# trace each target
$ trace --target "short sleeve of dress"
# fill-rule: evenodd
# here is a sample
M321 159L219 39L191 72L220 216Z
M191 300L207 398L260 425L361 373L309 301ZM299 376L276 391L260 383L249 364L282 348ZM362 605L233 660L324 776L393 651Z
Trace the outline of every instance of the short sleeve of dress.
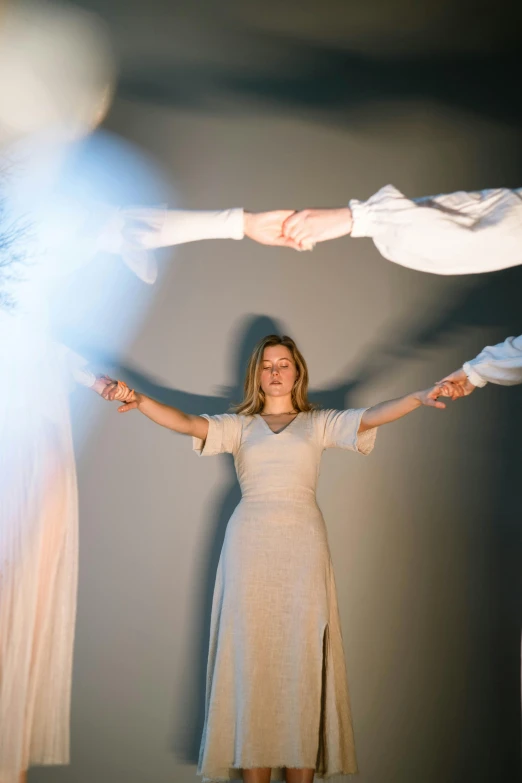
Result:
M378 428L374 428L358 433L362 416L367 409L361 409L331 410L319 411L316 425L319 429L319 435L322 439L323 448L339 448L353 451L365 455L370 454L373 449Z
M207 437L205 441L193 436L193 449L200 456L212 456L224 453L236 453L240 445L242 428L241 417L234 414L225 414L210 416L202 413L202 417L207 419L209 423L209 427Z

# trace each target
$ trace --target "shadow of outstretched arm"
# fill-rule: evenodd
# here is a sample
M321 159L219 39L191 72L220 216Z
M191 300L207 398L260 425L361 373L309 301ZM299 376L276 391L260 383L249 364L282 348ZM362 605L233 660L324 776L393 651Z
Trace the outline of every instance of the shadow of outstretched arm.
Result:
M178 62L154 66L123 76L120 89L123 96L151 103L172 105L203 111L216 110L216 96L246 98L262 100L287 111L328 114L328 120L342 125L351 119L351 113L377 101L431 100L516 126L522 117L522 104L512 97L518 93L519 55L514 46L508 44L500 51L471 52L466 51L394 56L371 56L286 35L245 28L238 28L228 33L250 51L248 67L239 68L216 62L200 64ZM285 62L275 74L271 62Z

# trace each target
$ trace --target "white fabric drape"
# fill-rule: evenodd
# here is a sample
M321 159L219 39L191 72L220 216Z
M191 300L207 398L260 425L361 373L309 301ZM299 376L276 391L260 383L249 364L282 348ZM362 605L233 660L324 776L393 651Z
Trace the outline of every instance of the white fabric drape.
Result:
M352 237L370 237L379 251L385 258L408 268L441 275L459 275L495 271L522 264L522 191L502 188L471 192L459 192L410 200L392 185L387 185L365 202L354 199L349 202L353 218Z

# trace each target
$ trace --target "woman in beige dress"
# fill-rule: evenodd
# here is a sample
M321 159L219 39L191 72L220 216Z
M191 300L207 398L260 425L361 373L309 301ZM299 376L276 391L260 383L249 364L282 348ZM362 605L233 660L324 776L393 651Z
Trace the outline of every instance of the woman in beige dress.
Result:
M206 696L206 712L198 770L206 781L241 780L252 783L286 779L287 783L311 783L315 774L321 778L357 772L357 767L335 583L324 521L316 500L316 486L323 449L337 447L367 455L373 448L377 427L401 418L422 405L445 408L437 399L443 390L437 386L368 408L356 410L317 410L307 401L308 377L307 364L291 338L272 335L260 341L249 360L244 399L233 414L195 416L161 404L115 381L107 386L101 396L122 401L121 412L135 408L160 425L193 437L193 448L199 455L233 454L243 496L229 522L217 572L212 613Z

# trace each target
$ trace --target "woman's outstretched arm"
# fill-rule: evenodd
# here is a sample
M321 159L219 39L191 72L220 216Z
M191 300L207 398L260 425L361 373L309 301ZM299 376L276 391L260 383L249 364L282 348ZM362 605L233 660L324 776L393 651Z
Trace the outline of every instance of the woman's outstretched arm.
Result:
M133 409L137 409L154 422L173 431L198 438L204 441L207 437L209 424L206 418L196 415L188 414L176 408L163 404L135 391L130 389L122 381L111 381L104 389L101 396L108 401L116 400L125 403L118 408L118 412L125 412Z
M412 412L421 406L436 407L434 408L445 409L446 405L438 400L438 396L450 396L449 390L442 386L437 385L422 391L415 392L393 400L383 402L371 407L365 411L362 417L359 429L360 432L389 423L397 420Z

